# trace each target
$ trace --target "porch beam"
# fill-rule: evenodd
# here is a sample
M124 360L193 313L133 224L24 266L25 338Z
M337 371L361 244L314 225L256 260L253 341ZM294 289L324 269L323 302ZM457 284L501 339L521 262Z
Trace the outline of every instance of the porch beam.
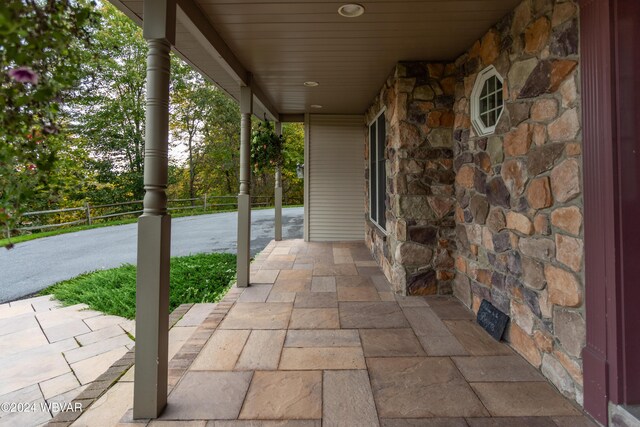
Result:
M280 114L280 122L283 123L304 123L305 119L305 114Z
M144 175L144 190L143 213L138 221L137 280L136 297L136 339L133 418L158 418L167 402L169 297L169 273L171 218L167 211L169 117L170 50L175 41L176 15L176 0L145 0L144 5L144 19L143 33L149 48L147 59L147 88Z
M280 115L264 93L259 85L255 82L252 78L250 83L253 95L255 100L262 108L266 112L269 119L276 122L280 122ZM261 119L264 117L258 117Z
M247 287L250 282L250 245L251 237L250 233L251 229L251 197L250 193L251 183L250 156L250 148L251 116L253 112L253 94L250 86L242 86L240 100L241 124L240 153L240 180L238 199L237 264L237 287Z
M177 0L179 8L179 14L192 23L195 30L194 35L211 48L212 57L218 59L218 61L240 86L250 86L255 97L270 117L270 120L279 121L279 113L272 104L263 91L251 78L251 74L241 62L212 25L198 5L192 0Z
M277 165L275 173L274 205L275 209L275 233L274 237L276 241L282 241L282 207L283 191L281 181L282 174L281 173L281 167ZM282 122L275 122L275 131L278 136L282 135Z

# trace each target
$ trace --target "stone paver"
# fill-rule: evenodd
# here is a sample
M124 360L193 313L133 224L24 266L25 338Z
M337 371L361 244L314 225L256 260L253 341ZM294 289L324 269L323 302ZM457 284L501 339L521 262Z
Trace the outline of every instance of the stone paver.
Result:
M47 328L43 328L44 333L49 342L55 342L60 341L80 335L89 333L93 330L88 326L82 320L78 319L63 323Z
M311 289L312 292L336 292L336 278L331 276L315 276L312 278Z
M289 326L290 329L336 329L340 327L338 309L336 308L302 308L298 309L294 309L291 316L291 320Z
M363 353L361 348L357 347L331 347L327 348L319 347L314 347L310 348L283 348L279 369L284 370L292 370L315 369L321 370L342 369L365 369L366 367Z
M69 372L42 382L39 385L45 400L61 394L66 393L80 386L80 383L72 372Z
M273 370L277 369L286 333L284 330L255 330L251 332L235 367L236 370Z
M279 273L279 270L258 270L252 277L252 283L261 284L274 284Z
M405 328L409 326L406 319L398 305L393 302L339 302L340 314L340 319L341 327L346 328L355 328L359 329L366 328Z
M373 287L345 287L339 286L337 293L339 301L380 301L380 297L377 290Z
M294 240L270 243L256 258L252 266L252 274L260 284L243 289L233 288L207 317L200 314L201 324L173 328L169 337L178 335L185 344L175 355L171 363L168 405L160 420L149 422L148 426L264 427L376 426L391 427L434 426L449 427L482 426L555 426L588 424L586 418L530 365L506 345L495 341L474 323L474 315L454 298L445 296L409 297L395 295L363 245L357 242L311 243ZM132 369L120 380L130 384L133 377ZM120 425L130 425L131 412L127 412Z
M85 346L104 340L119 336L126 335L124 331L121 326L118 325L108 326L108 327L84 334L75 336L75 340L76 339L80 345Z
M171 420L214 419L237 419L253 374L249 371L239 372L218 372L188 371L171 395L171 400L161 418Z
M44 335L39 327L33 327L20 331L5 335L0 338L0 355L6 356L45 345L49 343L45 335Z
M246 289L238 300L238 302L266 302L267 299L272 288L272 285L268 285L264 284L260 285L252 285Z
M494 382L492 383L476 383L470 384L492 416L535 416L566 415L578 415L579 413L571 403L563 397L547 382Z
M544 377L521 357L520 356L493 356L471 357L453 357L452 359L467 381L472 382L486 382L491 381L496 382L507 381L545 381Z
M175 326L178 327L196 326L200 325L209 314L209 313L215 309L216 305L215 303L205 303L201 304L196 304L177 322Z
M358 347L361 345L359 336L357 330L344 330L288 330L286 340L284 344L285 347Z
M292 304L284 303L237 303L231 310L221 325L220 329L286 329L291 314Z
M379 422L368 375L366 370L356 370L334 371L324 371L323 386L323 426L378 426Z
M254 375L239 419L320 419L322 414L322 371L293 371L285 372L281 371L265 372L257 371Z
M426 356L424 351L412 329L361 329L360 334L365 357L387 357L410 356Z
M101 354L70 364L71 368L81 384L87 384L93 381L110 367L115 362L121 358L128 350L126 347L120 347Z
M131 339L127 336L122 334L117 336L103 340L87 345L64 352L64 356L68 363L73 363L93 357L121 347L125 347L131 343Z
M115 426L119 421L122 414L132 405L133 399L133 383L117 383L84 412L73 424L74 427L109 426Z
M213 335L198 356L191 367L194 370L233 370L251 331L247 330L218 330Z
M337 296L335 292L298 292L295 298L294 308L338 308Z
M488 412L459 372L449 358L434 358L420 357L406 358L367 358L367 364L370 373L373 391L376 403L380 416L388 418L411 417L454 417L487 416Z
M104 372L134 343L119 324L132 325L129 320L114 316L107 316L89 309L83 304L64 307L51 296L47 295L12 302L0 308L0 363L3 368L0 373L0 399L4 402L34 403L39 409L31 412L0 413L0 425L36 426L49 421L57 410L56 404L68 404L85 389L88 384Z

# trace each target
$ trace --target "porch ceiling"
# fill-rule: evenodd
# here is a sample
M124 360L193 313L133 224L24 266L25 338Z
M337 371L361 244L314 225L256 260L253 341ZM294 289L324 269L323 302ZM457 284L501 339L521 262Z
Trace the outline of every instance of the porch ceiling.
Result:
M234 58L242 69L252 74L254 83L263 93L256 97L281 114L298 114L309 112L340 114L363 114L397 61L405 60L452 60L463 52L493 24L518 4L521 0L494 0L360 1L366 8L365 14L357 18L345 18L337 14L338 7L348 1L278 0L178 0L179 7L187 12L179 12L175 51L233 97L239 99L239 79L234 70ZM214 29L229 49L232 56L208 44L197 24L188 18L190 5ZM110 0L118 7L139 23L143 19L141 0ZM303 86L304 81L317 81L321 86L313 88ZM256 113L262 116L265 107L259 104ZM323 105L321 110L310 109L311 104Z

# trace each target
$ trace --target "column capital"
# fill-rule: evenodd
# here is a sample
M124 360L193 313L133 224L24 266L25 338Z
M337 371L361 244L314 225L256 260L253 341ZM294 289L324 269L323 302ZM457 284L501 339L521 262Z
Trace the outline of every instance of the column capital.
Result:
M143 9L143 35L145 39L164 39L172 45L175 45L176 23L176 0L144 0Z
M253 92L250 86L240 86L240 108L241 114L253 114Z

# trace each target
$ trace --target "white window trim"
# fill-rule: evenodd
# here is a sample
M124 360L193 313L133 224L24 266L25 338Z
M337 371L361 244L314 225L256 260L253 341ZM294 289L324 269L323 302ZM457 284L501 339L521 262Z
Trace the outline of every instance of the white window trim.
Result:
M503 78L494 66L490 65L479 73L476 79L471 95L471 121L477 136L486 136L494 133L497 125L505 109L504 100L504 95L503 98L503 104L499 114L496 119L495 125L486 127L480 117L480 96L485 83L488 79L495 76L503 86L504 91L504 82Z
M375 153L371 153L371 126L375 123L377 123L378 119L383 116L386 111L386 107L383 107L377 115L368 123L367 130L368 135L369 155L368 165L369 169L369 173L368 177L369 183L369 218L370 222L376 226L384 235L388 235L386 229L375 220L372 217L372 210L373 190L372 186L374 181L371 178L371 164L372 156L376 156L374 164L375 163L376 165L378 161L377 156L377 149ZM386 135L386 122L385 124L385 137ZM376 199L379 195L376 193ZM386 188L385 190L385 197L386 195ZM386 214L385 216L385 223L386 221ZM376 135L377 133L377 127L376 129ZM378 142L376 139L376 145ZM377 201L380 202L379 198ZM384 225L386 228L386 223Z

